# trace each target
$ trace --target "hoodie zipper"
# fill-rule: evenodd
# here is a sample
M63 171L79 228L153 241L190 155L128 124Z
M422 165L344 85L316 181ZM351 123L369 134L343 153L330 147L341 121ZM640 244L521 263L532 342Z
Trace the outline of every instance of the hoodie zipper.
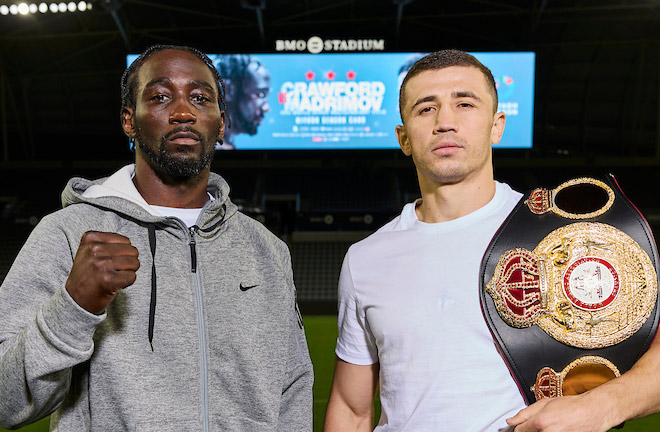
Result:
M198 334L200 365L200 393L202 408L203 431L206 432L210 431L209 420L208 395L208 372L207 349L203 302L202 293L201 278L197 270L197 266L196 243L195 238L197 226L189 227L190 241L189 241L191 257L191 272L193 277L193 281L197 314Z
M191 226L190 228L189 226L190 236L190 242L189 242L191 257L191 272L196 274L197 268L196 242L194 238L196 226Z

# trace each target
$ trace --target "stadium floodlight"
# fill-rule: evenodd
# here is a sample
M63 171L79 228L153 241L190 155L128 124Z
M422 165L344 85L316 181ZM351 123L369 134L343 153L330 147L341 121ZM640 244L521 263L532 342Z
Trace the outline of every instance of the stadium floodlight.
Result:
M81 12L93 9L91 1L63 1L53 2L45 0L39 3L29 3L26 1L22 1L7 5L7 4L0 5L0 15L25 15L41 13L43 14L49 12L54 13L75 12L79 11Z

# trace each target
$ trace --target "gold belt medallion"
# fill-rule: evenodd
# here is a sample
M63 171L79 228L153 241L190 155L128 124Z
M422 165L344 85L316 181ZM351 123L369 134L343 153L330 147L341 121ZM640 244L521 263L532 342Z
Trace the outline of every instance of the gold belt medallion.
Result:
M657 294L657 282L655 270L648 255L631 237L610 225L591 222L580 222L561 227L547 235L533 251L519 248L509 250L500 257L494 274L486 288L503 320L512 327L525 328L535 324L556 340L573 347L593 349L614 345L628 338L640 328L649 317L655 305Z

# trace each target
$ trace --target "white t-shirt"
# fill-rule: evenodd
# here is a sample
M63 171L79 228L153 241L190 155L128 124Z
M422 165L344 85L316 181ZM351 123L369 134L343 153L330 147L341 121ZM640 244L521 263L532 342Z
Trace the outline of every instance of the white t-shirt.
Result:
M200 213L201 213L202 208L194 208L190 209L184 208L178 208L150 205L150 207L159 213L164 216L171 217L175 217L183 221L186 225L188 227L195 225Z
M461 218L441 223L423 223L416 217L415 203L407 204L400 215L368 238L351 246L344 260L339 283L339 335L336 351L337 356L347 362L360 365L380 363L380 395L382 413L376 432L407 431L413 432L434 431L469 432L476 431L496 431L507 428L505 420L525 406L521 395L503 360L497 351L481 310L479 296L479 271L482 257L494 234L522 196L507 185L497 182L494 198L482 208Z
M166 217L174 217L182 220L187 227L191 227L196 224L198 218L201 212L202 208L179 208L159 206L153 205L149 205L151 209ZM212 195L206 192L212 202L215 199Z

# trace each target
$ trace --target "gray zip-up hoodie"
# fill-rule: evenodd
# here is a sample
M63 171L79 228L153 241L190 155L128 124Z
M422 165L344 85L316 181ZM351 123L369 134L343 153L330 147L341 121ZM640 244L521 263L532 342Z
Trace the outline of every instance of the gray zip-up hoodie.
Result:
M44 218L31 234L0 288L0 425L17 428L51 414L51 431L237 431L312 431L312 369L298 308L287 246L257 222L239 212L228 197L229 187L221 177L212 173L207 191L216 199L206 203L195 226L189 229L178 219L156 215L132 186L133 165L129 165L103 182L72 178L62 195L64 208ZM140 266L135 283L119 292L104 314L96 316L80 308L64 289L82 234L90 230L113 232L126 236L139 251Z

